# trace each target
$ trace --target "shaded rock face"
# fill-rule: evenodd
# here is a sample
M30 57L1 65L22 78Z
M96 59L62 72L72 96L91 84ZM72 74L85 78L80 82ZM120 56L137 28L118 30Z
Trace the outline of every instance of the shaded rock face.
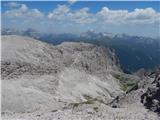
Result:
M150 111L158 112L156 113L160 114L160 73L157 73L154 81L151 85L152 86L149 86L147 90L141 97L141 101L144 105L145 106L147 107L145 108L152 110Z

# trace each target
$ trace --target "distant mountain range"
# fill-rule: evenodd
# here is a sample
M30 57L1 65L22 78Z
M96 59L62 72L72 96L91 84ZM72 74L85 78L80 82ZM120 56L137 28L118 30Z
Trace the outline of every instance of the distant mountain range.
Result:
M107 47L113 48L119 59L121 66L121 67L124 71L125 72L129 73L130 72L134 72L140 69L141 68L148 69L152 69L160 65L160 39L158 38L156 39L147 37L137 36L130 36L126 34L115 34L104 32L102 32L98 33L92 30L79 34L81 35L76 35L68 33L58 34L50 33L46 34L40 33L35 30L31 28L29 28L29 29L21 31L20 30L10 29L3 29L2 31L2 35L18 35L31 37L35 39L36 39L57 45L65 41L72 41L72 42L76 41L90 43Z

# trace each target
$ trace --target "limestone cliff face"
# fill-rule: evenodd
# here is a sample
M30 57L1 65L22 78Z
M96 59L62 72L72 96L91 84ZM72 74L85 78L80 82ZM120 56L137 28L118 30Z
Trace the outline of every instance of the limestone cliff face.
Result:
M122 92L120 88L119 84L115 78L111 74L111 72L119 72L120 70L118 63L116 60L115 55L108 47L108 49L97 46L91 44L81 43L64 42L61 45L55 46L45 43L27 37L23 37L11 35L9 36L2 36L2 63L1 67L2 77L2 111L8 110L10 111L21 112L41 110L60 107L66 104L76 102L87 101L89 97L91 99L99 98L99 99L107 102Z

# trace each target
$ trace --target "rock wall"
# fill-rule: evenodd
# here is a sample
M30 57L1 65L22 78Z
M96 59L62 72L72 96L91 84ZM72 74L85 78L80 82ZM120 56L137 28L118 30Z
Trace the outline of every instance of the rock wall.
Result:
M152 84L148 87L147 91L141 96L141 101L147 109L151 109L150 110L158 113L159 115L160 113L160 72L157 72L155 75L155 79Z

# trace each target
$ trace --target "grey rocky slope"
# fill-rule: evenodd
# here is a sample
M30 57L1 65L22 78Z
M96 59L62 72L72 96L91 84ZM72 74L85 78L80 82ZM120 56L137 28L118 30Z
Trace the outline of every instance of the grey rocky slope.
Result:
M129 116L133 119L137 116L141 119L155 120L159 118L155 114L151 112L148 115L148 111L138 102L134 102L123 108L118 108L114 109L109 106L112 101L118 96L124 95L126 91L130 90L133 83L127 83L123 80L131 81L135 80L136 84L139 80L136 76L122 74L114 53L109 49L104 48L93 45L92 44L67 42L57 46L53 46L30 38L11 35L12 36L2 36L2 59L1 63L2 85L2 115L3 119L41 119L39 120L53 119L113 119L122 117L128 119ZM135 109L139 109L136 112Z
M158 72L157 70L155 73L155 79L150 85L146 91L141 97L141 101L146 107L147 108L153 111L158 113L159 115L160 113L160 68Z
M41 104L35 105L36 108L32 108L32 104L37 103L37 99L41 99L40 102L44 102L44 105L50 103L50 102L55 103L59 101L71 103L72 102L77 102L86 101L86 96L103 99L111 99L121 93L119 86L115 79L110 73L112 71L118 71L119 68L115 65L114 56L109 49L98 47L90 44L78 43L64 43L58 46L54 46L35 40L26 37L12 36L2 36L2 79L3 77L2 88L3 94L2 101L2 110L8 110L19 111L32 111L41 107ZM20 97L16 97L15 100L11 99L14 95L16 96L20 95ZM25 102L23 97L29 99ZM22 109L18 107L21 104ZM35 100L34 100L32 96L35 96ZM53 98L53 101L49 100ZM17 110L15 108L17 106ZM27 106L28 108L24 107Z

